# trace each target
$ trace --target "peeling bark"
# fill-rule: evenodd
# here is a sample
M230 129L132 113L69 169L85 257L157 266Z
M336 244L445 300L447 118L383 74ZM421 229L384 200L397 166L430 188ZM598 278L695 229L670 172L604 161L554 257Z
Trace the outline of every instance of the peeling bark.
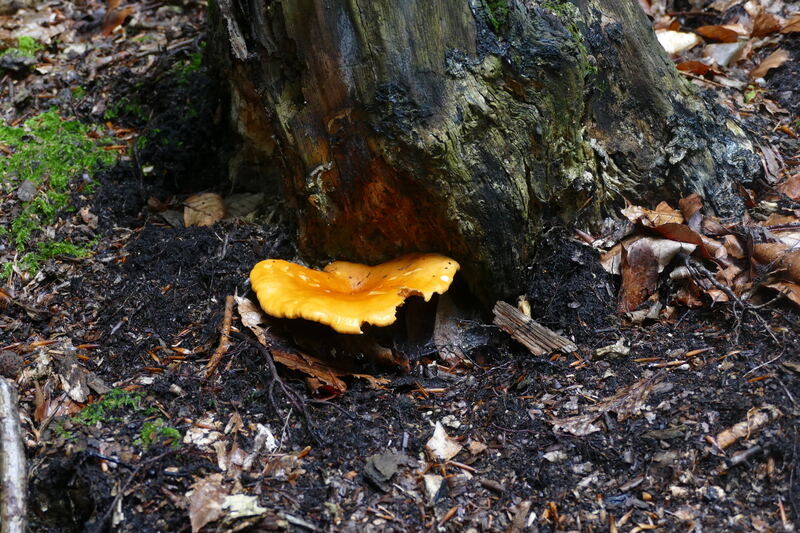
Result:
M508 0L506 4L476 0L265 0L219 0L214 11L216 57L226 63L233 95L232 120L242 139L240 154L256 154L254 166L273 172L264 182L274 189L280 174L282 194L297 212L300 247L309 260L347 259L373 263L411 251L446 253L459 261L472 290L487 302L521 293L543 220L550 216L598 222L607 207L618 205L623 197L642 203L698 192L717 213L730 216L742 210L735 184L749 182L762 172L747 137L723 111L704 101L677 72L657 43L646 18L634 0Z

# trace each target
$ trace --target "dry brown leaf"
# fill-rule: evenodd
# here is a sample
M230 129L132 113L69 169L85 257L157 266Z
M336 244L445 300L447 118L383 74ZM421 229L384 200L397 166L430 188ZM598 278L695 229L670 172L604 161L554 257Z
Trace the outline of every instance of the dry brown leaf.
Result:
M704 306L705 304L702 298L703 292L692 279L687 279L675 294L674 301L690 309L696 309Z
M129 7L119 9L109 10L104 17L101 33L102 36L106 37L112 34L114 30L123 24L127 17L134 13L134 7L127 6Z
M719 25L706 25L696 28L696 33L707 39L717 42L724 43L736 43L740 34L729 26Z
M715 276L718 281L725 285L730 287L734 285L734 281L741 272L742 274L742 269L735 265L731 265L718 271Z
M703 216L702 212L703 204L703 199L699 194L695 193L679 200L679 208L688 226L696 232L700 232Z
M796 217L787 215L783 215L778 213L772 213L762 222L758 223L759 226L766 227L771 227L789 225L794 224L800 222Z
M623 247L623 259L622 282L617 310L620 314L633 311L648 299L656 290L658 285L659 263L653 248L653 239L640 239L627 248Z
M738 238L733 235L725 235L724 238L724 246L726 251L728 255L736 259L744 259L746 255L744 250L741 245Z
M654 210L650 210L639 206L631 205L621 210L622 214L632 222L641 224L648 227L654 227L669 223L682 223L684 219L680 211L673 209L665 202L660 202Z
M781 22L776 16L770 13L762 12L755 16L753 20L753 28L751 34L752 37L759 38L777 32L781 29Z
M621 264L623 242L632 242L632 238L638 240L643 236L635 236L635 237L627 239L620 243L615 244L612 248L600 256L600 261L601 265L609 274L620 275L622 271Z
M781 33L785 33L800 32L800 14L794 16L784 24L783 28L781 29Z
M769 70L780 66L788 60L790 56L787 50L782 49L778 49L765 58L761 63L750 72L749 76L751 79L764 78Z
M317 393L321 393L338 396L344 393L347 389L346 385L337 375L342 375L343 373L332 368L321 361L307 354L300 352L291 352L272 347L271 352L275 361L293 370L297 370L312 377L309 383L313 385L312 389Z
M299 371L311 377L306 382L314 392L321 392L327 395L340 395L346 391L347 386L338 376L349 375L348 372L333 368L307 354L300 352L291 352L275 347L268 337L268 332L261 325L266 317L262 310L254 302L244 297L236 297L238 313L244 326L252 331L261 344L269 348L272 354L274 361L294 370Z
M772 272L778 274L782 277L788 278L795 282L800 282L800 249L794 249L783 243L761 243L753 245L753 255L760 263L771 265Z
M689 60L675 64L676 68L680 71L692 73L699 76L702 76L706 74L711 70L710 66L700 61L694 60Z
M775 281L764 285L764 286L776 290L781 293L794 303L800 306L800 284L784 281Z
M201 193L188 197L184 203L184 223L186 227L195 226L211 226L225 217L225 205L221 195L214 193Z
M783 194L784 194L793 200L800 200L800 172L788 178L777 186L777 189Z
M196 482L192 487L192 491L187 497L189 504L189 514L192 532L195 533L204 527L208 523L218 520L223 514L222 507L228 492L222 485L223 474L212 474L207 477Z

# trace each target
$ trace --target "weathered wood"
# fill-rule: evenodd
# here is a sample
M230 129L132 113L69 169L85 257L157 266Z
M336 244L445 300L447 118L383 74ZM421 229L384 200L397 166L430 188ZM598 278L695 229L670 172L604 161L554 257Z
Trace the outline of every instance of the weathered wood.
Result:
M17 390L14 382L0 376L0 533L23 533L26 529L27 477L26 460L19 418Z
M735 214L742 208L735 183L747 183L761 175L760 165L745 134L723 111L704 101L675 69L658 44L636 0L513 0L486 2L479 0L219 0L214 15L214 52L230 84L233 125L243 141L230 170L242 181L237 169L263 168L262 180L274 189L280 176L283 195L297 214L300 247L309 260L345 259L376 263L409 251L436 251L457 258L473 291L487 303L522 292L539 230L549 216L598 223L607 207L625 198L646 203L698 191L719 214Z
M513 338L522 344L535 355L540 356L558 351L568 353L576 351L578 347L568 339L541 325L506 302L498 301L494 307L493 312L495 316L494 323Z

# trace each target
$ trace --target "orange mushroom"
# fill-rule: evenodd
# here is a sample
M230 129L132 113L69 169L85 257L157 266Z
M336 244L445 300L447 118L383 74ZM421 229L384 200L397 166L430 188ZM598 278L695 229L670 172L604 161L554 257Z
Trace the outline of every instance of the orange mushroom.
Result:
M360 334L362 325L366 323L378 326L390 325L396 321L396 310L409 296L418 295L428 301L434 293L442 294L448 289L459 266L457 262L442 255L417 253L407 255L373 267L354 263L339 261L331 263L321 271L310 269L284 260L267 260L259 262L250 273L250 280L263 310L273 316L283 318L301 318L326 324L341 333Z

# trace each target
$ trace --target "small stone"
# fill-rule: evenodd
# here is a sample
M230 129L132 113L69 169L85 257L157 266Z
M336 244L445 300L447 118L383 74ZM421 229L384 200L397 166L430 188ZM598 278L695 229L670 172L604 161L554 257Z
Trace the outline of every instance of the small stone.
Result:
M24 180L20 185L17 190L16 194L18 199L23 202L28 202L32 200L36 195L38 191L35 184L29 180Z
M437 496L442 486L444 479L441 475L427 474L423 476L425 492L429 502L435 502Z

